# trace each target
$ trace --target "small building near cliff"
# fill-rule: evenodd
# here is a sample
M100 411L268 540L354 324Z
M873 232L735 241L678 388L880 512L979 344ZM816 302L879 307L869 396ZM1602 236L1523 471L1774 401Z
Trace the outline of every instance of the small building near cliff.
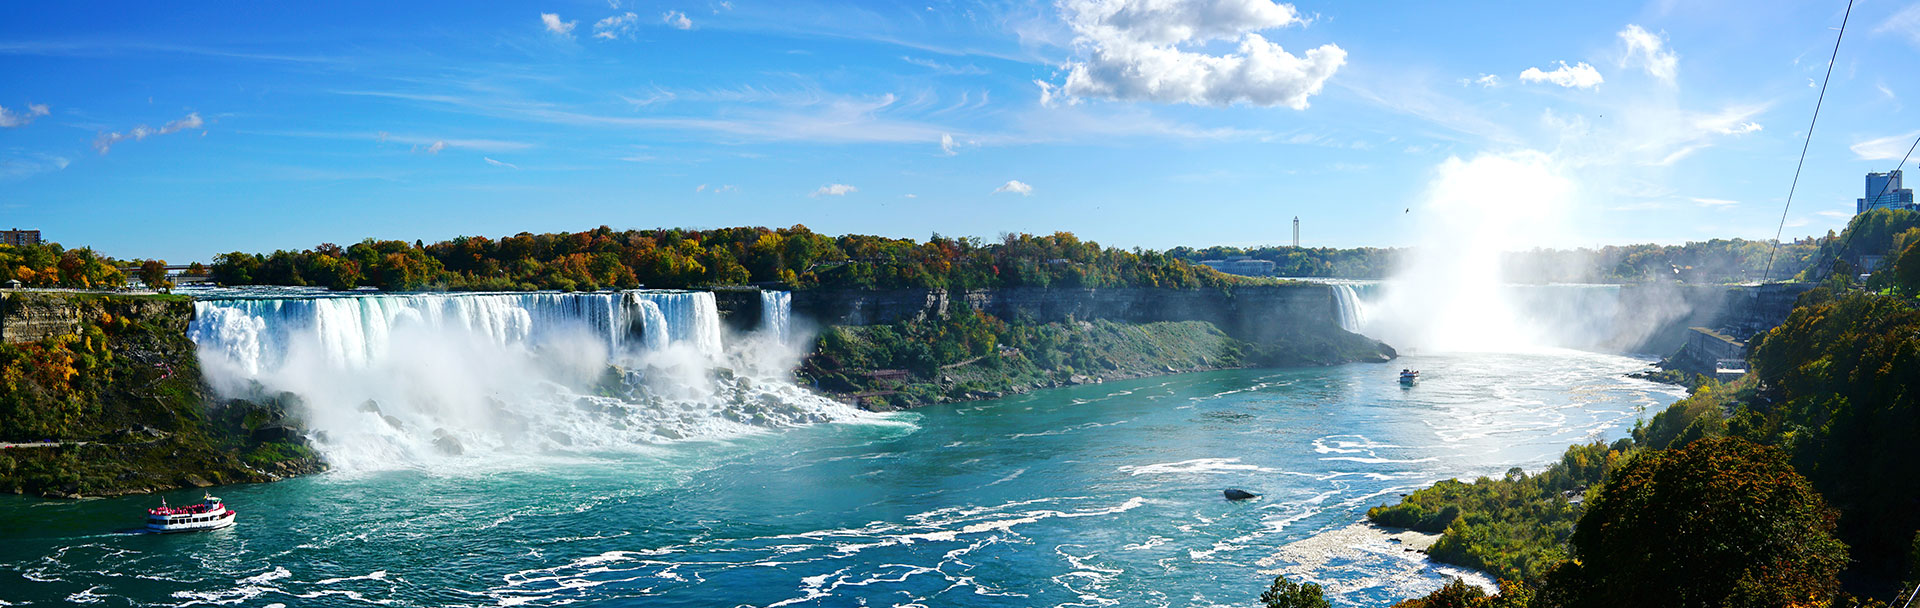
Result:
M1708 376L1721 381L1731 380L1745 374L1747 347L1746 343L1706 327L1690 327L1686 344L1682 351L1668 361L1668 367Z

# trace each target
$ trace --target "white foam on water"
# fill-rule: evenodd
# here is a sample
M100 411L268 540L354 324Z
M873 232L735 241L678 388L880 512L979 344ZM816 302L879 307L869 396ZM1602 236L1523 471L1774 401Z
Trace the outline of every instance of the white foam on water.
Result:
M1243 472L1247 471L1267 473L1276 473L1280 470L1249 464L1240 464L1240 458L1201 458L1184 461L1143 465L1122 465L1117 470L1136 476L1141 475L1208 473Z
M812 423L885 420L807 391L790 381L800 354L786 342L786 297L763 297L763 315L779 322L776 329L727 337L712 292L646 290L594 293L458 294L395 294L198 301L189 336L196 342L210 383L224 396L257 399L288 393L298 398L293 410L334 469L348 471L443 465L466 468L510 460L499 456L620 449L681 440L723 438Z

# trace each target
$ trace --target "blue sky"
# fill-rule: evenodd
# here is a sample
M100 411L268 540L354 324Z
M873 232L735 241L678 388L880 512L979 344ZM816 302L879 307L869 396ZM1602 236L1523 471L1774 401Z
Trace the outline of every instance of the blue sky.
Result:
M1431 186L1478 159L1508 159L1568 186L1554 201L1559 230L1524 231L1515 245L1585 245L1772 237L1844 2L1462 3L1274 3L1267 0L1064 0L1058 3L868 3L583 0L524 3L216 3L182 8L139 3L36 3L11 7L0 39L0 227L42 228L49 238L127 258L208 259L216 252L273 250L377 238L426 239L583 229L805 224L817 231L914 237L1062 231L1124 247L1284 243L1299 215L1306 245L1399 246L1421 241ZM1920 132L1920 116L1903 107L1920 99L1920 3L1864 0L1856 5L1786 229L1790 237L1844 226L1867 171L1887 171Z

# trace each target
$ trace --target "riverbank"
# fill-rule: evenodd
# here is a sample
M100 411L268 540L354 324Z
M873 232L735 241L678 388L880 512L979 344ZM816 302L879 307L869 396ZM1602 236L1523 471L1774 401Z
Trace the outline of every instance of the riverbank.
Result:
M270 481L326 468L298 433L286 433L287 409L276 405L217 401L207 392L195 351L185 331L194 314L190 297L85 293L15 292L0 299L0 326L6 339L0 350L0 441L47 446L0 449L0 492L60 498L138 494L178 488Z

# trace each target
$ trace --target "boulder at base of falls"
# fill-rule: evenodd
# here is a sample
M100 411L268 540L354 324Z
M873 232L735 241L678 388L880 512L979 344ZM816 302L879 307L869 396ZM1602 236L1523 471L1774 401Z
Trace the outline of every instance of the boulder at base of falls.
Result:
M1227 500L1234 501L1248 500L1250 499L1257 498L1261 495L1259 494L1235 488L1231 488L1223 490L1223 495Z

